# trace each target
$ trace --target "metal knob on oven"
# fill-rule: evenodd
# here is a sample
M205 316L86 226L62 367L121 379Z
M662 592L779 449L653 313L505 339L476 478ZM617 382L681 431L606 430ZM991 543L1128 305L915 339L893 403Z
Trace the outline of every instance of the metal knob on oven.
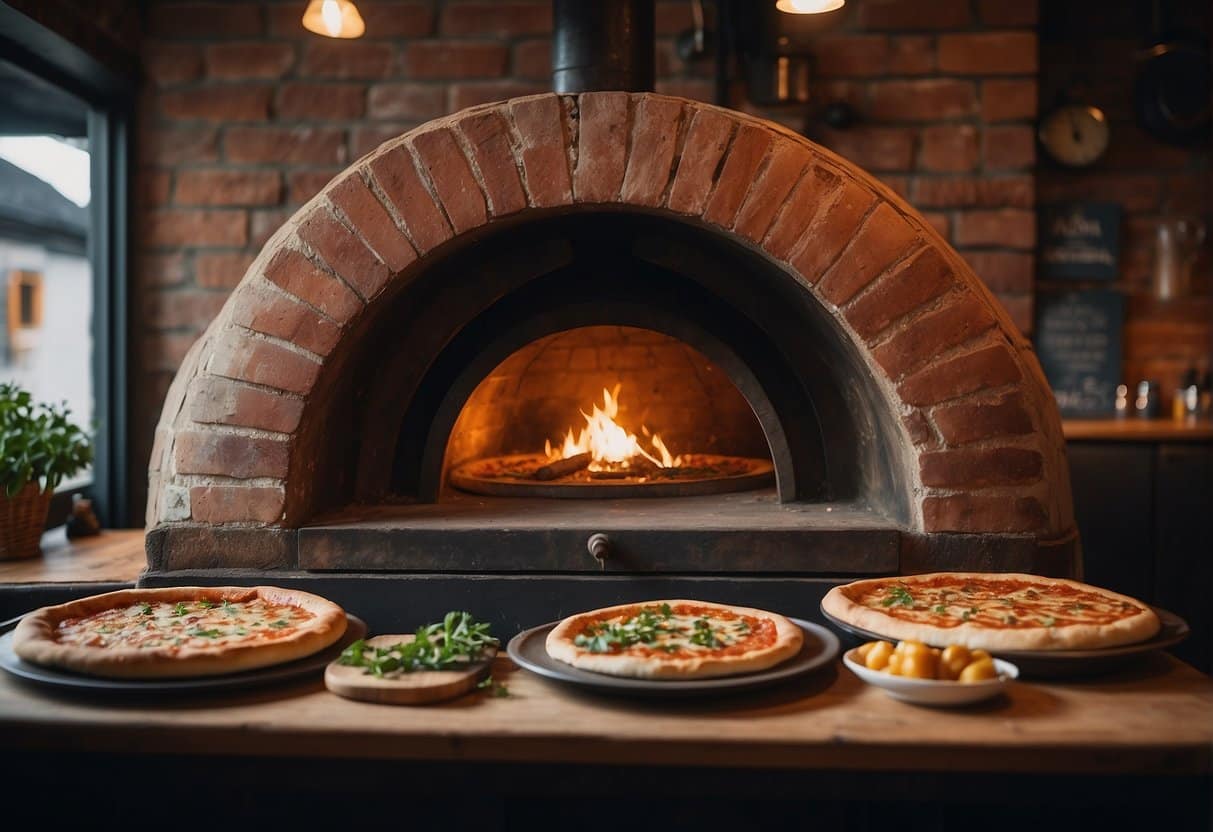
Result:
M611 555L611 543L609 538L604 533L595 533L588 538L587 543L587 549L592 556L599 561L600 567L605 570L607 558Z

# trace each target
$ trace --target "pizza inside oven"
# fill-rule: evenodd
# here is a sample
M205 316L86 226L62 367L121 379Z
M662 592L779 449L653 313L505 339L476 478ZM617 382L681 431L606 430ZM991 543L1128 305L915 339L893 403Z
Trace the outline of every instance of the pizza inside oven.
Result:
M1152 609L1136 599L1075 581L1012 573L933 573L920 575L862 580L832 589L822 601L822 610L840 621L888 639L921 641L930 645L961 644L970 648L1019 651L1085 649L1119 646L1149 639L1160 630L1160 621Z
M547 636L545 646L550 657L585 670L620 676L653 679L688 679L731 676L767 669L799 653L804 638L800 627L781 615L762 610L691 600L660 600L609 607L571 616L560 622Z
M340 606L315 594L267 586L258 587L186 587L122 590L43 608L24 617L14 632L13 650L22 661L95 676L129 679L212 676L278 664L308 656L336 642L345 632L347 616Z

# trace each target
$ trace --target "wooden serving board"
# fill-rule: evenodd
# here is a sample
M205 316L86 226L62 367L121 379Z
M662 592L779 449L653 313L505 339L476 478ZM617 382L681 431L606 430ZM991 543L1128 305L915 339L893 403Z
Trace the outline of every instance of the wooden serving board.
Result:
M421 671L394 674L381 678L365 673L362 668L342 665L335 660L326 667L325 684L330 691L346 698L382 704L413 705L441 701L457 697L474 689L487 674L496 650L489 648L483 659L459 670L435 671ZM386 634L367 639L367 644L374 647L384 647L414 640L414 635L398 635Z

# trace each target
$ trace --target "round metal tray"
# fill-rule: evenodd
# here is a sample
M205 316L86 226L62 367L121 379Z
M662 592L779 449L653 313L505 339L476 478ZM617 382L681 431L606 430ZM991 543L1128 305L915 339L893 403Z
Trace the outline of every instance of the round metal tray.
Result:
M1021 677L1048 678L1080 677L1110 672L1131 663L1144 655L1168 648L1183 641L1191 633L1187 622L1173 613L1157 607L1151 607L1159 618L1161 625L1159 632L1150 639L1137 643L1097 649L1042 651L997 651L996 656L1007 660L1018 666ZM861 641L888 640L887 636L845 623L830 615L823 609L822 614L833 625Z
M826 628L810 622L791 618L803 631L804 641L800 651L794 656L771 669L738 676L685 680L654 680L619 677L580 669L554 659L547 654L545 644L546 636L559 622L553 622L523 631L510 640L507 646L508 655L518 665L541 676L596 692L646 697L669 698L723 694L760 689L801 676L833 662L840 649L839 639Z
M163 692L201 692L250 688L312 675L322 676L327 665L341 654L345 647L367 634L367 625L359 618L348 614L346 631L338 641L315 654L287 663L216 676L169 679L112 679L90 676L24 662L13 652L11 631L0 638L0 668L22 679L63 690L79 690L123 694Z

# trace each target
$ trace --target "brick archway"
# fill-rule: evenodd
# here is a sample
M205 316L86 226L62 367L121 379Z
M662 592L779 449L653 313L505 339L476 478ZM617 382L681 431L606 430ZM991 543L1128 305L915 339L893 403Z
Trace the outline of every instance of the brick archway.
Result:
M419 127L358 161L309 202L268 242L220 313L187 356L170 388L157 430L150 468L149 525L297 526L310 515L309 442L315 442L324 402L318 383L341 343L385 292L412 279L443 246L496 220L568 205L623 205L694 219L744 242L781 266L837 318L867 361L917 456L913 526L917 531L1018 533L1055 540L1073 532L1069 483L1058 411L1030 346L970 269L913 209L860 169L778 125L731 111L657 94L588 93L577 96L540 95L474 108Z

